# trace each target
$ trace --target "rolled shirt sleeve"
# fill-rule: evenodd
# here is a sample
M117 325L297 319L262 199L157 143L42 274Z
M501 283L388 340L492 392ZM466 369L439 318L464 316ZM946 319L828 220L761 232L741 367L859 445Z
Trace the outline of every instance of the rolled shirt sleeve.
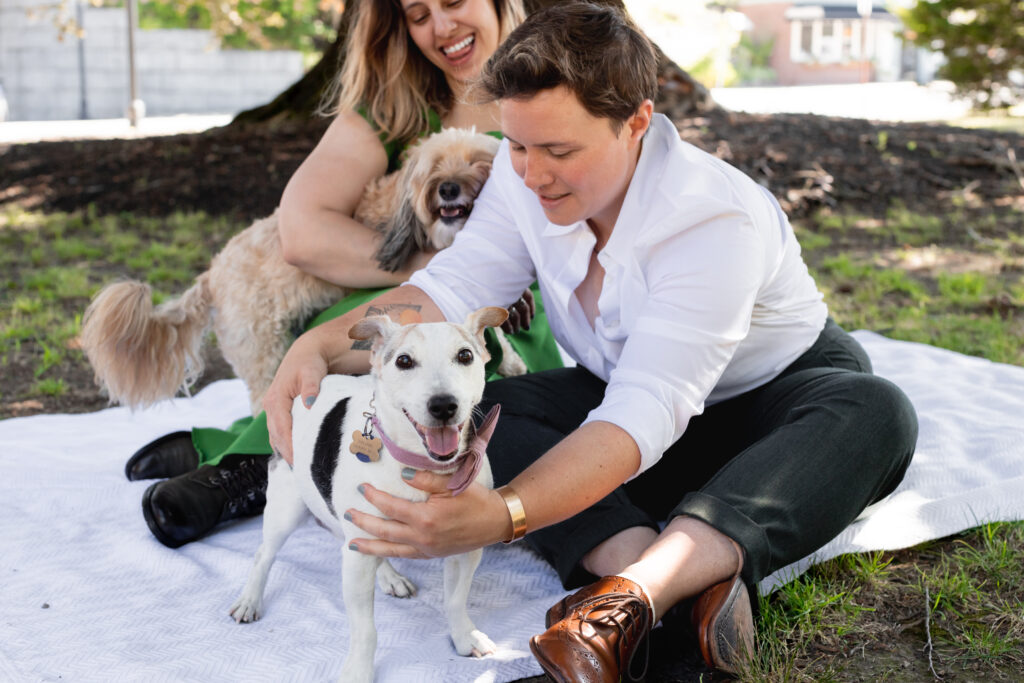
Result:
M590 413L585 422L600 421L614 423L629 434L640 448L641 465L634 477L651 467L684 432L690 419L703 411L704 403L749 331L752 311L766 270L765 255L757 230L746 216L732 214L718 216L667 238L649 249L650 258L644 271L647 296L624 343L618 362L611 372L604 402ZM679 259L679 254L701 254L701 258Z

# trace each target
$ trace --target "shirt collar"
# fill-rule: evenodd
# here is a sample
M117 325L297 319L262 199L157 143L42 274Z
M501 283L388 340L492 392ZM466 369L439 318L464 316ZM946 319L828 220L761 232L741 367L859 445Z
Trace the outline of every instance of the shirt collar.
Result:
M584 220L564 226L555 224L550 222L543 228L542 235L546 237L557 237L567 235L579 230L588 228Z

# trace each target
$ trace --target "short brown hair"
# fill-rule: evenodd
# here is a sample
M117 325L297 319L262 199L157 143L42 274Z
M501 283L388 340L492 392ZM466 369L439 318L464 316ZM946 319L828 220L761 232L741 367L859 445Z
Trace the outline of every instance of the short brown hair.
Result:
M539 91L564 86L575 94L584 108L593 116L610 119L616 132L635 113L645 99L654 99L657 89L657 57L651 43L629 18L615 8L584 2L567 2L537 11L516 28L488 61L476 86L479 97L485 101L531 97Z

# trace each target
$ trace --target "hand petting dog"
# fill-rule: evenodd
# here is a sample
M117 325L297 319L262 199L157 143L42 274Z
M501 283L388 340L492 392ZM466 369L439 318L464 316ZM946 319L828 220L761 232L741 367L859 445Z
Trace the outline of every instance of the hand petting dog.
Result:
M354 538L349 541L350 548L364 554L383 557L422 558L445 557L482 547L511 537L512 527L502 498L496 491L474 484L457 496L453 496L447 487L451 476L409 469L403 475L407 484L430 495L424 502L414 502L400 498L366 484L362 484L362 494L384 517L352 509L348 510L354 525L376 538Z

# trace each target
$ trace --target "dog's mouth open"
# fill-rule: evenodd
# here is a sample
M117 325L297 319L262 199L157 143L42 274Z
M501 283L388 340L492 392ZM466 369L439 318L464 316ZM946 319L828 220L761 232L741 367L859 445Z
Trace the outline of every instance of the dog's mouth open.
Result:
M472 208L471 204L460 203L458 204L443 204L439 209L439 216L442 221L447 224L451 224L457 221L464 221L468 216Z
M414 427L419 435L431 457L440 462L448 462L456 456L460 443L460 438L463 425L448 425L437 427L429 427L420 424L410 416L408 412L403 410L407 418Z

